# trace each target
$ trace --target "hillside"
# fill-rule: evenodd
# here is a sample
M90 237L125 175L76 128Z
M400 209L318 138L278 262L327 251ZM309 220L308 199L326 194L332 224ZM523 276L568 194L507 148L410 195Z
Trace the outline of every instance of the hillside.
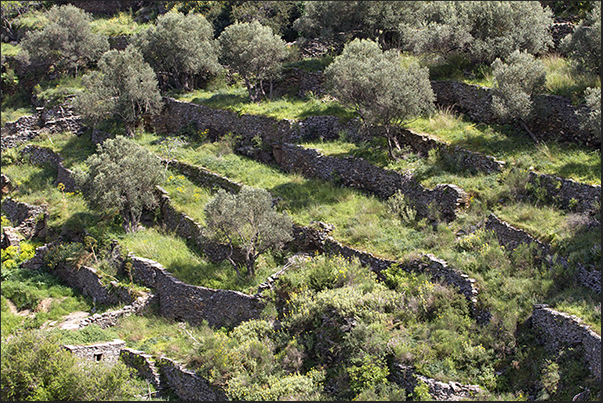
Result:
M594 4L575 9L554 4L548 18L544 2L527 2L523 7L540 7L550 36L548 50L532 50L547 80L530 98L531 114L507 121L499 113L502 73L470 44L489 39L468 28L467 52L443 57L430 38L404 36L408 14L448 29L446 24L473 23L471 7L455 9L456 17L432 21L435 11L419 2L414 6L389 1L390 10L345 1L346 7L328 2L137 2L134 7L108 2L72 2L88 14L91 35L108 41L99 62L75 58L46 64L54 55L22 57L33 36L52 24L52 5L66 7L67 2L3 2L2 79L2 400L599 400L601 331L600 114L589 95L601 81L560 39L592 22ZM371 120L370 106L382 102L379 91L361 108L337 91L333 74L355 35L395 51L403 68L425 69L434 107L396 125ZM189 52L209 52L215 39L226 53L226 36L253 19L269 29L288 42L275 73L253 85L231 55L210 55L197 73L179 72L151 60L147 46L162 31L166 36L194 25L204 50L189 42ZM236 200L250 188L268 191L268 204L245 214L243 200L215 216L214 200ZM108 152L121 141L133 151L107 166ZM112 76L101 88L98 80L121 61L138 64ZM233 214L237 230L229 234L215 223ZM386 15L401 22L386 36L381 29ZM261 242L281 232L289 234L263 250ZM356 13L372 17L354 26L344 24ZM255 227L262 208L275 220ZM118 101L127 91L146 101ZM148 202L134 212L132 194ZM164 62L177 53L175 44L160 57ZM142 177L155 176L146 194ZM574 14L571 30L560 20ZM247 223L260 231L246 238ZM181 28L160 31L167 21ZM136 79L118 81L134 70ZM100 111L115 100L117 109ZM598 118L598 137L592 121Z

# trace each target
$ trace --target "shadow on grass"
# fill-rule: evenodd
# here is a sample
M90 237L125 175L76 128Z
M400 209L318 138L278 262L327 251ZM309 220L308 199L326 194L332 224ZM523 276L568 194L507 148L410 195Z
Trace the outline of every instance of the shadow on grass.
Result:
M67 167L69 167L76 163L85 161L89 156L95 153L96 147L89 136L83 135L85 136L74 137L70 138L62 148L59 153L63 158L63 164Z
M300 182L290 182L276 186L269 190L272 194L281 198L282 200L279 205L279 207L287 209L292 213L299 213L313 206L326 205L333 205L338 203L350 196L353 190L347 188L337 187L336 185L315 179L311 179Z
M209 98L205 99L197 97L192 100L193 103L199 104L214 108L223 109L230 107L234 107L238 108L246 104L250 103L248 95L230 94L219 93L213 95Z

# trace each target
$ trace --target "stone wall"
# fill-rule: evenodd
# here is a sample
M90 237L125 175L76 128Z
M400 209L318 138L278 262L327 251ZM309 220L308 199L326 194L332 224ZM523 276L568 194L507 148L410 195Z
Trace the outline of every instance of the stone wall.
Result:
M360 158L349 157L341 158L323 155L313 149L307 149L294 144L283 143L273 145L273 152L277 165L287 172L297 172L307 177L333 182L372 193L382 198L388 198L398 190L408 197L416 210L419 217L428 217L433 218L438 212L443 220L450 221L455 220L457 209L462 208L466 203L468 198L466 193L456 185L438 185L433 189L426 189L410 175L377 167Z
M494 232L497 237L499 244L504 246L509 251L514 250L521 245L535 245L536 251L540 253L540 257L550 264L559 263L567 267L569 264L567 258L555 255L556 259L551 256L551 246L538 240L530 235L525 231L514 227L498 218L495 214L491 213L485 223L485 228ZM577 264L576 280L581 284L599 294L601 290L601 275L600 268L591 267L580 264Z
M119 358L121 349L125 347L125 341L117 339L115 339L111 342L101 343L89 345L64 345L63 348L82 359L98 362L117 363Z
M139 315L143 314L148 307L155 301L155 295L151 293L145 293L145 294L137 298L129 305L127 305L120 309L106 312L99 314L95 314L89 317L82 319L74 328L80 329L90 325L95 324L104 329L110 327L116 326L119 318L129 316L135 314Z
M42 107L38 107L35 114L21 117L13 122L7 122L1 129L1 149L4 150L8 148L15 147L43 133L50 134L67 131L79 134L84 126L81 118L74 113L73 109L68 99L67 102L49 109Z
M174 391L174 392L181 400L188 401L225 401L229 400L223 391L217 389L211 386L208 381L204 379L192 371L187 370L180 364L166 357L161 357L157 364L162 382L164 384Z
M122 348L120 351L120 359L129 367L135 369L139 377L146 380L158 390L162 388L159 374L154 362L153 356L140 351L128 348Z
M1 208L8 219L15 227L17 231L23 235L26 239L30 239L38 237L45 237L47 233L47 222L49 213L46 205L40 206L31 205L26 203L16 201L9 197L5 197L2 201Z
M170 168L186 176L190 180L197 185L211 189L223 189L232 193L236 193L239 192L243 185L201 167L181 162L175 159L171 160L162 159L161 162L164 164L168 163Z
M57 185L62 182L65 187L64 190L68 192L72 192L76 190L76 184L73 176L73 172L67 168L65 168L62 162L62 158L59 154L48 148L31 145L27 145L21 150L21 154L29 156L30 163L37 165L41 165L45 163L49 163L56 167L57 171L57 178L53 184Z
M206 320L210 326L235 326L241 322L252 319L258 318L264 307L264 303L259 298L236 291L214 289L186 284L172 276L165 268L158 263L148 259L131 256L132 267L131 272L133 279L148 287L153 288L158 296L160 313L164 317L178 321L185 321L198 326Z
M592 211L600 207L601 186L584 184L572 180L545 174L537 174L533 172L529 172L528 181L535 189L545 189L545 202L552 203L563 209L579 212L583 212Z
M585 106L575 107L571 104L571 100L563 97L552 95L539 95L534 98L534 111L535 119L530 125L531 129L538 138L545 141L551 139L580 144L599 149L602 141L581 129L577 114L587 109ZM500 123L493 113L492 106L492 89L471 84L454 81L440 81L432 80L431 84L436 98L436 104L445 107L452 107L457 111L466 115L474 121L488 123Z
M553 351L559 351L565 347L575 347L579 348L583 351L585 361L592 373L599 382L601 378L601 336L592 331L589 326L583 324L582 320L576 316L556 311L550 308L545 304L535 305L531 319L532 325L537 332L540 342Z

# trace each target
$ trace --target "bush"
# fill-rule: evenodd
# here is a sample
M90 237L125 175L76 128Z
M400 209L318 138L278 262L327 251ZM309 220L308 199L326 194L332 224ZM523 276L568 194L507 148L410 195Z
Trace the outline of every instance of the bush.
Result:
M100 365L96 363L79 362L75 356L60 347L57 336L45 331L31 330L16 335L11 339L3 342L2 351L1 396L3 401L12 400L20 401L31 400L63 401L74 400L84 401L91 400L130 400L146 392L146 383L133 378L133 372L121 362L113 366Z
M588 113L584 112L580 113L579 117L582 129L590 133L594 139L601 139L601 88L587 88L585 95L586 105L589 109Z

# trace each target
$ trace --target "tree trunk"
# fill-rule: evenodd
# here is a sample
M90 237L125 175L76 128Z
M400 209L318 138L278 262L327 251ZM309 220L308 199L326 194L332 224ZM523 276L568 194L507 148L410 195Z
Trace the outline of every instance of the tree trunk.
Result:
M541 144L541 143L535 135L529 128L523 120L524 119L520 119L519 121L522 126L534 141L537 144Z
M388 149L390 158L397 161L398 157L394 155L394 152L392 142L392 138L389 125L385 125L386 131L386 136L388 143ZM400 150L400 147L398 142L396 138L393 139L398 150Z

